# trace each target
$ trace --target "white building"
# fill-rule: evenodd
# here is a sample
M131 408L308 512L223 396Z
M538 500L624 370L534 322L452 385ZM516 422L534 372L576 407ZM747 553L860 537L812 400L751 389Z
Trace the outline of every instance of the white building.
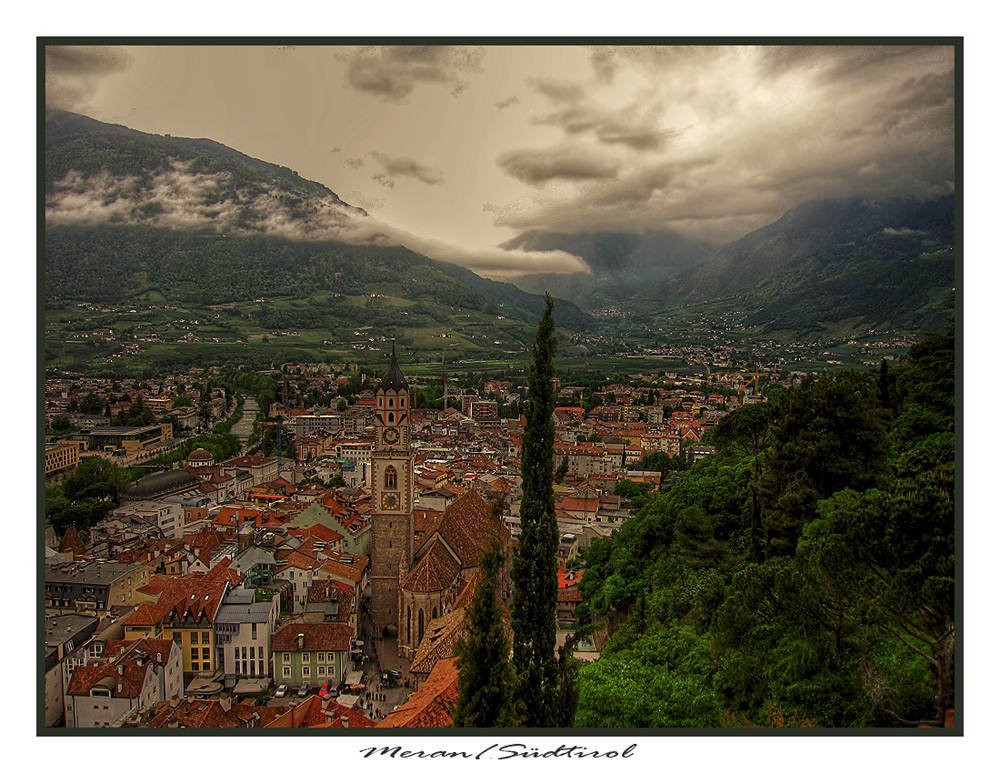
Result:
M222 654L217 659L223 666L226 677L265 677L270 675L271 659L271 637L278 624L280 595L274 594L269 601L256 601L256 591L246 588L231 588L219 608L214 622L215 642Z
M157 702L184 697L183 666L180 648L171 640L147 639L131 640L115 640L106 642L102 656L76 668L65 697L65 726L73 728L111 727L121 726L127 719L152 708Z

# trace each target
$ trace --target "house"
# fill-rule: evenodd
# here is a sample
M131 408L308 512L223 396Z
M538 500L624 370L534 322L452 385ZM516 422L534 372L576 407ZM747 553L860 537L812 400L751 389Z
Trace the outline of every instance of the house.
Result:
M116 640L106 642L103 656L75 669L66 694L65 709L66 727L79 728L121 726L127 719L152 708L157 702L183 696L184 688L180 648L172 641L147 638L133 641Z
M272 666L275 681L291 685L329 682L334 685L342 684L350 667L350 646L353 634L350 626L340 623L288 623L277 630L271 640Z
M322 698L317 695L311 695L302 702L292 706L290 711L284 713L266 727L270 729L281 728L342 728L353 729L374 727L376 723L367 717L363 711L342 705L332 698Z
M202 699L188 698L184 700L177 699L160 702L153 707L150 720L145 725L152 728L203 729L249 729L269 726L284 714L290 711L289 706L257 706L252 700L240 702L227 698L215 699Z
M78 611L88 610L100 616L107 613L112 605L125 605L135 603L133 596L136 590L153 575L152 567L140 562L125 564L114 561L82 561L47 563L45 569L45 605L49 610Z
M65 691L68 684L66 664L72 654L81 648L92 636L97 629L100 621L94 615L68 614L50 614L45 617L45 727L57 726L64 719L64 701Z
M239 575L228 570L228 562L223 562L207 573L173 577L157 575L141 590L154 600L140 605L122 621L126 640L150 637L157 639L171 639L181 648L184 673L214 671L220 667L214 627L216 615L229 587L239 582Z
M252 487L267 481L272 480L278 476L279 470L279 461L277 457L267 457L256 455L244 455L223 462L221 466L225 471L235 473L242 472L250 474L252 479Z

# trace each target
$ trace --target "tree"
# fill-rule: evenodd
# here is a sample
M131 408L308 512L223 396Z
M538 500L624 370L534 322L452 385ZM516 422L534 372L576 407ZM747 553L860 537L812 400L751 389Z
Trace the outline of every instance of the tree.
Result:
M805 528L800 552L804 560L809 558L829 578L842 578L851 602L862 604L866 622L890 636L925 662L935 680L934 717L906 718L892 708L891 697L914 689L888 682L874 669L866 669L871 700L881 709L904 724L943 724L947 710L953 707L953 674L955 639L954 558L954 461L946 461L934 468L897 481L888 492L871 490L862 494L848 490L820 503L821 516Z
M569 469L569 460L568 456L564 456L561 461L555 473L554 481L560 485L564 481Z
M556 345L552 316L553 300L547 293L545 311L539 324L533 348L533 361L529 377L529 398L526 410L526 425L522 446L522 475L521 533L512 568L513 588L512 625L514 638L513 659L521 724L528 727L553 727L557 721L560 686L560 671L555 654L558 589L556 556L559 539L553 488L554 422L555 395L553 387L553 361Z
M455 645L459 671L459 697L453 716L453 725L457 727L504 727L513 724L513 674L509 657L510 647L498 599L499 578L505 561L505 556L498 542L494 541L481 559L480 568L482 575L466 614L467 639L457 641Z
M770 402L764 402L741 407L724 417L717 427L715 434L716 443L722 446L723 450L737 450L752 457L754 466L754 477L750 488L752 503L749 539L750 543L750 560L757 561L761 558L763 543L763 530L758 490L759 482L762 476L762 455L769 445L773 436L778 413L777 405Z
M888 458L886 415L880 404L875 381L867 374L847 370L833 378L808 379L801 387L787 394L780 407L780 414L773 428L774 442L767 455L764 472L757 485L761 494L762 516L767 548L773 555L792 554L803 524L815 516L817 502L845 488L860 490L884 484Z

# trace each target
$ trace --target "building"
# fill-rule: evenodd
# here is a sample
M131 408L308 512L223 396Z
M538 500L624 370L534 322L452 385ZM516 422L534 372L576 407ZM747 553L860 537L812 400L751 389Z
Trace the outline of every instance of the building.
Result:
M409 392L407 382L397 363L394 342L390 364L376 391L376 436L372 459L371 579L372 587L371 613L376 638L382 639L385 649L408 661L413 659L431 623L454 610L457 601L477 570L481 554L495 538L505 550L511 537L507 528L491 516L489 505L479 494L470 490L455 501L423 536L414 550L414 453L411 440Z
M276 631L271 641L273 675L276 682L291 685L329 683L336 687L343 683L350 668L350 650L352 631L348 625L340 623L287 623Z
M494 540L504 550L511 538L506 526L492 516L489 505L475 490L470 490L447 509L443 515L425 535L415 550L413 567L406 575L401 584L402 607L400 611L398 653L409 660L413 659L430 624L439 617L447 615L455 609L459 598L478 569L480 558ZM501 580L501 598L506 601L509 595L505 576Z
M258 600L256 590L238 587L228 590L214 618L215 646L221 651L218 659L229 683L239 677L263 677L271 675L271 637L278 624L280 597L276 594L268 594L269 600Z
M184 691L180 649L174 642L150 639L143 639L135 641L106 641L103 656L75 669L66 694L65 711L66 728L118 727L140 713L151 710L157 702L183 697Z
M79 442L73 441L63 441L45 444L45 475L47 479L60 477L71 472L79 462Z
M64 695L68 684L66 664L72 654L81 648L92 636L99 626L99 619L91 615L69 614L46 615L45 627L45 726L50 727L60 725L64 719Z
M450 658L438 662L426 680L408 701L397 708L378 724L380 728L385 727L420 728L453 727L452 719L459 697L457 658Z
M401 575L409 570L413 553L413 454L409 420L410 414L410 397L407 382L398 365L394 342L389 366L376 391L375 423L376 427L375 447L372 453L372 499L371 544L372 620L377 635L395 638L400 620L399 597Z
M112 605L126 605L137 603L133 595L153 574L152 567L140 562L125 564L113 561L75 561L71 562L47 564L45 570L45 604L48 611L76 611L87 612L100 616L106 615Z
M148 452L157 447L167 444L173 437L172 425L168 423L150 425L142 427L112 426L96 427L87 432L72 438L85 442L89 451L122 452L132 455Z
M215 620L222 601L230 585L235 584L238 576L228 570L228 562L224 562L205 574L194 574L177 577L155 576L141 591L153 601L140 605L122 621L125 639L130 640L143 638L170 639L181 649L184 673L212 672L221 667L220 656L221 648L216 644Z

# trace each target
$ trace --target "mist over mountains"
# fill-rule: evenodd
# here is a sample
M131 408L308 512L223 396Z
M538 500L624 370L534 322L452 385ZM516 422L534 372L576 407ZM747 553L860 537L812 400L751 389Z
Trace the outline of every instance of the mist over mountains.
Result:
M44 179L46 226L46 290L49 300L123 300L154 291L166 298L205 304L231 302L278 294L306 300L315 290L362 295L371 292L419 301L438 323L449 323L449 315L433 308L467 309L516 318L529 326L543 308L541 293L556 296L559 324L574 331L594 330L600 325L590 314L611 309L640 317L687 304L716 300L725 308L743 308L759 334L789 337L829 329L903 328L918 331L941 328L955 283L955 203L953 194L926 201L849 199L806 202L773 223L719 248L668 232L559 234L529 231L500 245L502 249L571 253L585 261L589 273L525 275L507 284L486 279L459 265L433 260L394 243L382 225L320 183L303 179L293 170L247 156L212 140L152 135L62 111L47 110ZM308 305L283 321L300 326L329 324L324 309Z

